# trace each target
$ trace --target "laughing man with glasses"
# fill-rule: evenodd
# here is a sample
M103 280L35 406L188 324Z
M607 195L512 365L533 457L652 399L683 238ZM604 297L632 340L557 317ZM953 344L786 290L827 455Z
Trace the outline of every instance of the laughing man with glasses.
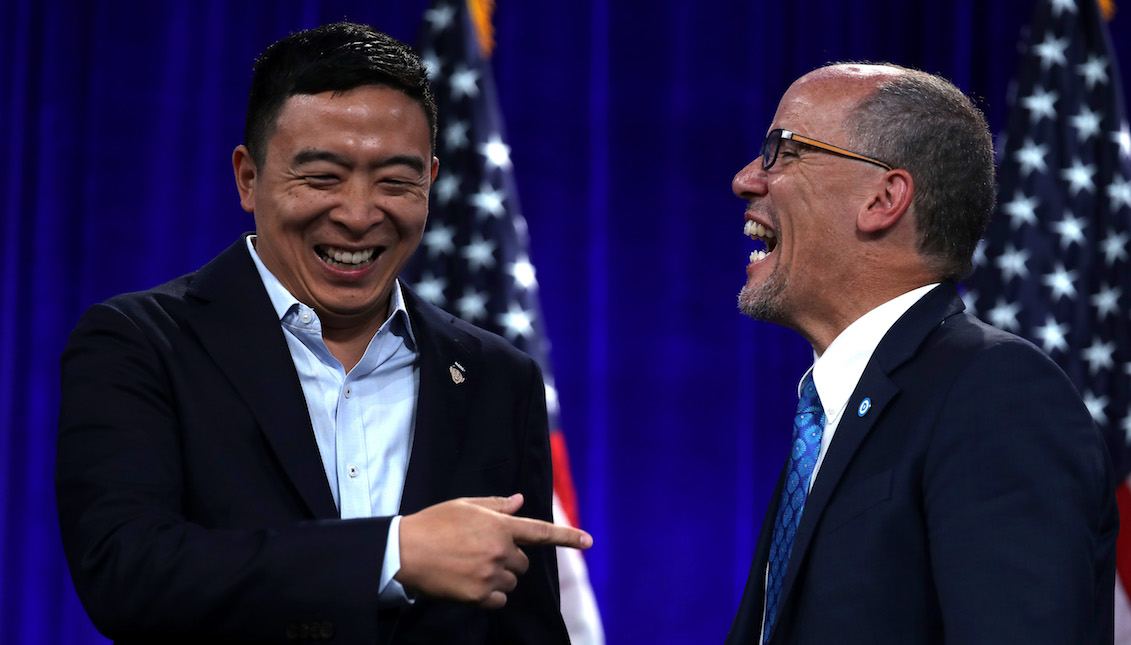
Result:
M903 645L957 643L1111 644L1117 514L1106 449L1087 409L1062 371L1033 345L966 314L955 283L971 270L972 255L994 206L993 146L983 115L958 88L940 77L896 66L844 64L818 69L795 82L783 96L758 157L733 178L733 192L746 202L745 233L760 243L750 257L738 304L744 315L793 328L814 347L814 365L803 377L791 449L770 502L745 591L726 643Z

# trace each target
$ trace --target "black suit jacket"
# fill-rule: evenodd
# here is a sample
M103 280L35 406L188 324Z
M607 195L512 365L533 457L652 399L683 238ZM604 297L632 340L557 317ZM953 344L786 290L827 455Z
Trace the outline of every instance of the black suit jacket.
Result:
M98 629L123 642L315 641L329 638L344 643L568 643L559 611L556 564L552 548L526 548L532 564L503 610L492 612L422 597L408 609L378 611L378 588L390 517L340 521L323 469L302 390L279 322L242 239L199 271L145 292L122 295L88 309L72 334L62 358L62 400L58 441L57 500L64 547L78 594ZM527 501L520 514L550 520L552 479L543 384L537 364L504 341L436 309L405 289L406 304L418 345L420 379L414 440L401 505L403 515L455 497L523 493ZM464 381L458 384L449 369L459 362Z
M1113 481L1106 450L1085 406L1062 371L1033 345L966 315L955 287L946 283L928 293L895 324L876 349L844 413L806 503L785 577L778 617L771 634L771 644L1065 644L1112 643L1116 518ZM764 522L745 593L726 643L758 643L764 603L764 577L781 486L780 480Z

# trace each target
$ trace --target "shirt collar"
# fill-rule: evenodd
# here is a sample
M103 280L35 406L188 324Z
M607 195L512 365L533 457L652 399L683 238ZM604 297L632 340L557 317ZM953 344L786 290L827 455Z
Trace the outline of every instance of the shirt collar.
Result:
M254 245L255 235L251 234L245 238L248 251L267 292L280 323L293 308L306 306L293 296L272 272L268 270L258 255ZM391 293L390 314L381 327L386 328L393 321L392 329L411 343L410 347L415 347L416 342L405 303L399 279L395 279Z
M910 291L884 303L860 317L838 335L821 356L814 355L814 365L810 368L813 373L814 383L826 414L831 415L840 411L847 403L858 383L872 355L883 338L900 317L925 295L939 284L933 283ZM800 398L800 382L798 388Z

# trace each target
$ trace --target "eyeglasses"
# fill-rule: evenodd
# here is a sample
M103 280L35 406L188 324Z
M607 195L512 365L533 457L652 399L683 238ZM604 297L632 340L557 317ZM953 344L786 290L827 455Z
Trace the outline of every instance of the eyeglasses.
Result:
M763 143L761 149L762 167L765 171L773 166L777 159L781 146L781 141L787 139L841 156L866 162L882 167L888 170L893 170L892 166L882 161L823 142L797 134L791 131L778 128L770 131Z

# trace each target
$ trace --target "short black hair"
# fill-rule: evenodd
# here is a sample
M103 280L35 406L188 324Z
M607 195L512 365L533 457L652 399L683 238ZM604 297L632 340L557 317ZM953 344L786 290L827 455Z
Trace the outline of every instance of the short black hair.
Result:
M273 135L281 108L292 95L343 92L365 85L385 86L402 92L417 102L423 109L429 124L431 149L434 154L437 129L437 110L426 69L415 52L406 44L366 25L344 22L338 22L291 34L269 46L255 61L245 120L244 142L257 166L262 167L265 159L267 142Z

